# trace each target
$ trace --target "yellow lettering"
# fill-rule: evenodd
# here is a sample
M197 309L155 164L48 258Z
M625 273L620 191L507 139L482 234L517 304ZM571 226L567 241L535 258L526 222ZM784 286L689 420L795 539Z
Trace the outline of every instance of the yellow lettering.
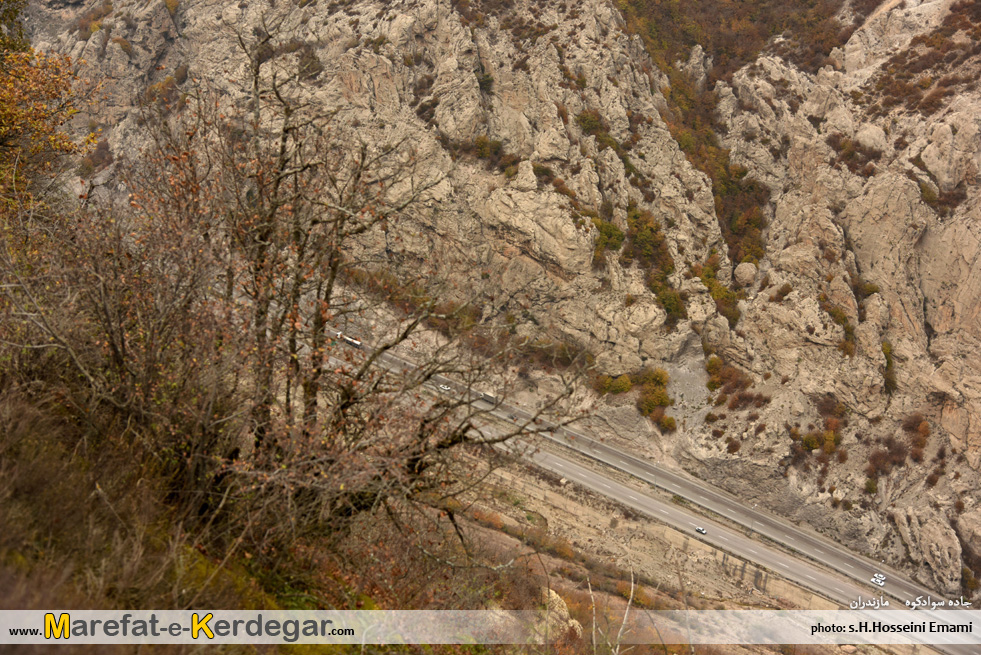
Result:
M209 639L214 639L214 634L210 627L206 624L213 618L212 612L205 615L201 620L196 613L192 615L192 638L197 640L199 632L203 630Z
M70 619L69 614L63 613L56 621L53 613L46 613L44 619L44 635L46 639L56 638L55 639L61 638L68 639L70 634L69 629L69 625Z

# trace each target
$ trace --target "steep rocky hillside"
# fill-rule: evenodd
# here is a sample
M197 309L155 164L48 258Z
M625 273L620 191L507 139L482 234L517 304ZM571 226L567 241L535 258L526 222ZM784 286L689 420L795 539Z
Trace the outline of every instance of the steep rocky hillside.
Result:
M103 142L78 172L110 193L123 190L114 174L119 162L135 160L146 139L139 106L165 103L179 113L182 95L206 84L223 91L229 111L245 107L248 58L239 45L272 35L261 59L303 75L307 97L368 143L404 143L415 150L418 181L435 184L421 205L365 240L363 247L396 273L429 266L460 289L453 301L475 300L482 320L540 342L591 351L599 373L617 375L660 364L689 383L672 410L682 430L662 435L645 426L655 447L707 478L902 567L943 592L972 591L981 545L977 494L981 415L981 307L978 169L981 164L979 9L975 2L888 2L876 8L814 74L779 56L781 42L715 85L720 139L735 167L726 180L755 192L763 206L728 208L718 182L694 167L693 145L666 123L676 115L681 72L694 89L713 82L713 62L697 47L686 61L663 72L615 5L607 2L416 1L377 3L358 0L249 3L177 0L103 3L38 0L28 21L36 47L82 58L105 83L105 98L80 128L102 128ZM726 241L741 220L760 225L759 245L732 261ZM616 401L599 408L615 431L647 450Z
M720 111L728 129L726 142L735 157L771 188L774 213L767 236L769 256L749 286L744 316L735 334L719 329L718 345L728 358L761 376L770 371L797 391L780 395L791 417L773 416L782 423L817 423L823 442L829 420L848 419L839 447L848 449L848 463L817 464L817 477L799 464L788 471L809 503L819 505L860 496L880 513L858 523L849 518L810 519L837 523L836 531L856 546L901 559L908 557L922 579L953 593L962 582L973 587L970 574L963 577L958 560L977 551L963 516L956 524L952 516L977 502L975 470L978 466L978 303L979 203L977 172L981 157L981 135L977 112L981 7L973 3L900 3L882 5L815 76L804 75L776 57L764 57L735 74L731 86L720 84ZM848 409L843 418L819 407L827 392ZM972 553L962 553L957 534L970 542Z

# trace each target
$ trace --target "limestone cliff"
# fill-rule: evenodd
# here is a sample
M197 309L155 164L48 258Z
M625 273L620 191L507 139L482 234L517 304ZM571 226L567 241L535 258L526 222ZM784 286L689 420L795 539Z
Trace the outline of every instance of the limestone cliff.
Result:
M600 372L623 373L656 363L693 382L674 408L684 429L658 440L658 447L706 477L842 539L858 550L879 552L941 590L954 592L960 584L961 548L946 522L957 501L975 510L981 422L981 277L974 274L981 252L977 171L981 165L981 97L973 13L951 34L949 1L888 3L881 6L815 76L767 53L718 86L719 112L733 158L770 189L765 257L755 263L729 262L709 179L690 164L664 123L666 77L653 65L639 38L628 35L617 7L604 0L577 2L484 2L479 11L463 0L224 3L215 0L105 3L36 0L29 23L36 48L69 53L106 81L106 99L92 114L117 162L136 157L145 139L138 106L149 98L210 84L224 94L229 107L242 106L246 62L238 44L275 15L283 46L271 55L304 71L308 97L366 141L411 144L421 164L419 177L437 183L421 205L363 245L397 271L434 263L438 275L453 280L463 298L475 293L488 321L515 314L527 318L517 333L575 343L594 352ZM673 326L640 267L597 249L604 223L627 232L629 211L650 213L661 227L674 268L666 280L685 297L687 317ZM704 390L702 342L753 378L754 391L771 399L706 423L717 395ZM745 290L735 326L719 315L704 283L689 272L714 251L720 254L719 280ZM912 438L900 423L920 411L933 432L917 457L866 473L872 454ZM823 431L834 418L836 455L821 462L813 445L800 458L790 456L794 432ZM941 31L967 55L956 63L929 55ZM900 80L917 101L894 96L896 71L929 56L916 78ZM117 190L112 164L103 159L89 176ZM703 81L708 65L697 48L683 68ZM614 428L637 420L613 406L604 418ZM926 543L949 540L937 551Z

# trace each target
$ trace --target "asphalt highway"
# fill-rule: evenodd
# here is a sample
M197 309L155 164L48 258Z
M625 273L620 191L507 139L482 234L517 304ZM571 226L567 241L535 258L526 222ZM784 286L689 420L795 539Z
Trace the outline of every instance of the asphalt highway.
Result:
M799 576L808 587L828 597L855 600L861 596L870 599L872 595L869 590L809 564L803 564L794 556L748 536L742 531L694 514L684 506L644 493L601 475L592 470L549 452L539 451L530 453L525 456L544 469L552 471L568 480L689 534L691 538L705 542L789 578ZM704 528L707 532L701 535L695 531L696 526Z
M586 468L554 453L531 450L524 455L537 465L608 498L690 534L693 539L698 539L774 572L849 608L857 599L891 598L889 609L909 609L906 603L928 598L939 600L947 597L915 583L872 559L854 553L828 538L759 509L724 491L684 473L663 468L654 463L634 457L621 449L594 439L578 430L537 423L536 428L554 429L542 437L680 498L724 518L729 524L709 520L676 503L664 501L621 484L595 470ZM501 403L494 399L480 397L451 379L435 376L432 382L433 392L460 395L469 393L474 402L484 402L495 419L521 425L533 416L521 408ZM981 634L976 644L932 646L939 651L953 655L981 654ZM389 352L378 359L390 370L403 371L414 367L413 363ZM872 578L877 572L886 575L885 585L873 584ZM753 533L771 540L774 545L752 538ZM706 534L696 533L695 527L705 528ZM925 618L934 612L924 612Z
M537 465L598 494L689 534L692 539L697 539L779 575L841 604L843 609L853 608L853 603L875 601L877 610L884 594L874 592L878 585L863 585L849 580L836 571L832 571L747 535L742 530L701 517L696 517L684 507L669 501L665 501L618 482L560 456L544 451L530 451L523 455ZM942 636L933 637L938 641L930 648L952 655L969 655L981 652L981 635L972 635L973 644L941 644ZM945 612L941 610L921 611L923 621L943 621ZM881 607L882 611L911 609L902 602L885 598L886 606ZM698 526L706 530L703 535L695 531ZM934 601L942 598L934 595Z

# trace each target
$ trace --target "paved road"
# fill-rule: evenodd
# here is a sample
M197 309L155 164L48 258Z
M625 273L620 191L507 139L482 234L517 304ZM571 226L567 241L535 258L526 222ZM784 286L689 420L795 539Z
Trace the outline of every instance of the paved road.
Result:
M689 534L694 539L698 539L804 586L848 607L858 599L869 601L882 598L883 594L868 591L868 586L849 581L837 572L828 570L783 550L749 537L740 529L692 515L688 509L671 502L667 502L622 484L605 476L553 453L541 451L529 451L522 455L536 464L586 488ZM930 637L938 641L930 647L948 655L975 655L981 651L981 635L970 635L974 643L939 645L942 635ZM944 611L921 611L917 616L924 621L944 621ZM885 599L889 610L909 608L895 600ZM758 587L766 589L766 577L753 580ZM706 534L695 533L696 527L706 528Z
M803 564L793 555L749 537L742 531L693 514L690 509L669 501L665 501L627 486L553 453L538 451L525 456L540 466L582 486L679 529L693 538L716 546L723 550L746 559L786 577L800 577L808 587L831 598L856 600L860 595L871 599L871 592L859 585L852 583L808 563ZM696 527L707 529L704 535L695 532Z
M837 571L861 584L867 593L886 594L902 602L932 595L935 600L945 596L911 581L874 560L855 554L832 540L747 504L739 498L683 473L663 468L654 463L637 458L613 446L593 439L575 430L562 428L546 438L626 473L704 508L813 560ZM877 571L887 575L885 585L881 587L872 583L871 578ZM506 408L519 419L528 417L518 408Z
M743 500L684 473L660 467L655 463L638 458L615 446L594 439L575 429L561 428L551 433L543 433L543 437L662 489L768 538L816 561L829 566L865 586L868 592L887 593L902 601L932 594L936 598L943 597L936 592L912 582L874 560L853 553L837 543L812 531L798 527L787 520L746 504ZM532 416L520 408L502 405L495 412L495 416L503 420L527 420ZM871 583L872 576L878 572L886 574L887 580L883 588Z
M855 599L887 596L892 599L890 609L907 609L906 602L928 597L938 600L946 597L913 582L873 560L853 553L836 542L757 508L747 506L742 500L703 481L637 458L618 448L594 439L581 431L563 427L544 434L545 438L682 498L745 528L746 532L693 516L677 504L664 502L626 487L607 477L554 454L539 452L529 455L537 464L598 493L688 532L693 536L769 569L848 607ZM490 414L500 420L517 423L531 419L532 415L518 407L485 400L475 400L486 403ZM469 391L453 380L437 376L431 382L437 393L463 394ZM386 352L379 360L391 370L403 371L414 367L414 363ZM961 655L981 652L980 639L977 645L936 647L942 652ZM792 550L791 554L748 537L746 533L756 533ZM885 586L879 587L870 581L876 571L887 575ZM695 533L696 522L709 530L705 536ZM449 386L450 391L441 390L438 385ZM553 426L538 424L538 428Z

